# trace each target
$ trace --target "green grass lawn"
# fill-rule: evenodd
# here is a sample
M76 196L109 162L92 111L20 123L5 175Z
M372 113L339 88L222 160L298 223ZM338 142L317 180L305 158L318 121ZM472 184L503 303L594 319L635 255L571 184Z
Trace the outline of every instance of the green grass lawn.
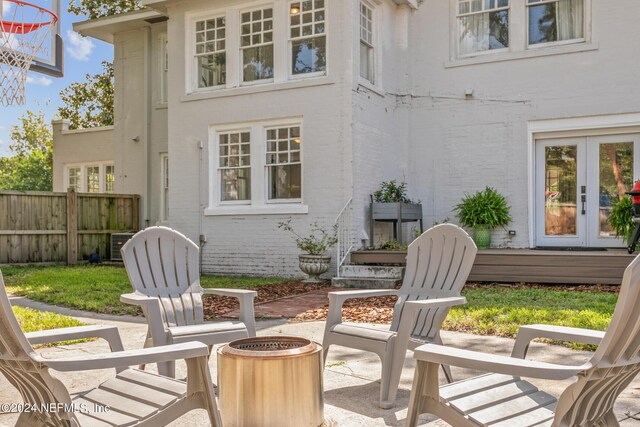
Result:
M2 272L8 292L12 294L51 304L100 313L115 314L138 314L137 307L121 303L119 299L121 294L132 292L124 267L110 266L102 266L82 265L80 266L3 267ZM286 282L288 279L270 278L226 277L212 277L206 276L201 279L202 287L232 288L253 288L268 284Z
M45 312L23 307L12 306L14 313L21 327L24 332L34 332L44 330L77 326L82 326L86 324L71 317L49 312ZM82 339L84 340L66 341L43 345L41 346L61 345L89 341L93 339Z
M519 325L541 323L600 330L605 330L609 325L618 295L604 292L582 292L539 289L516 289L490 285L486 287L464 290L463 295L468 299L468 304L452 309L443 327L448 330L467 332L480 335L492 335L508 337L516 337ZM586 348L582 345L571 345L576 348Z

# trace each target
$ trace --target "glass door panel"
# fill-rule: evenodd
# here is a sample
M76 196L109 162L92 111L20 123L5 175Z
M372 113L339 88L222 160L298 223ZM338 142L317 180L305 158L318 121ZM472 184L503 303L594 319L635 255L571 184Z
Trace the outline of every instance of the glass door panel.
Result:
M575 236L577 232L578 199L577 190L577 145L563 145L561 146L548 146L544 148L545 168L545 184L544 188L545 208L545 236Z
M616 237L615 232L608 223L608 218L614 204L624 196L626 191L629 191L633 185L633 161L634 151L633 142L622 142L620 143L605 143L599 144L599 185L598 208L598 235L602 237Z

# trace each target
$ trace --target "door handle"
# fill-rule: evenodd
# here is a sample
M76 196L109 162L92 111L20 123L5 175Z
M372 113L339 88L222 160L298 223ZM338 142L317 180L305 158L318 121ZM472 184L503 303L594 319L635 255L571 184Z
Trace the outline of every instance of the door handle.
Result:
M581 214L584 215L586 214L585 206L586 200L586 194L582 194L581 197L581 201L582 205Z

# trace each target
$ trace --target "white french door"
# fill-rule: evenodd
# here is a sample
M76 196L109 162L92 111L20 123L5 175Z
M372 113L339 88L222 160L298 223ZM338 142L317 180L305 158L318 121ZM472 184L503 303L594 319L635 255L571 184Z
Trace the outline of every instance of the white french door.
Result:
M632 187L640 172L637 157L640 152L640 134L622 134L616 135L547 139L536 141L535 163L536 167L535 188L535 246L580 247L624 247L622 239L617 237L607 221L612 205Z

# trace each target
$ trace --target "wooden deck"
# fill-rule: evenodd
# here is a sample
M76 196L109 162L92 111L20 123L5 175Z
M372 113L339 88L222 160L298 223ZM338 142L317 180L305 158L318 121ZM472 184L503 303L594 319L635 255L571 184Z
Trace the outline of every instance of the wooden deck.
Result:
M490 249L478 251L469 279L471 281L496 282L562 283L572 284L620 284L625 268L635 256L627 253L626 249L609 249L605 251L565 251L522 249ZM355 264L371 265L390 264L396 265L403 264L405 255L397 252L391 254L381 251L356 251L351 254L351 262Z
M478 251L475 262L468 280L477 281L553 283L620 284L626 266L634 259L635 255L629 255L625 249L611 249L604 251L562 251L519 249L491 249Z

